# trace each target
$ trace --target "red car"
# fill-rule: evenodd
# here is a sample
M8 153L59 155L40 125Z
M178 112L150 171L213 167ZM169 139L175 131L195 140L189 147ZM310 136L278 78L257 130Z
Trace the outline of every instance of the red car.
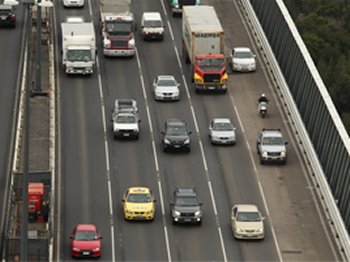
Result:
M102 238L96 226L92 224L78 224L74 229L71 236L72 242L72 257L96 257L96 258L101 256L101 240Z

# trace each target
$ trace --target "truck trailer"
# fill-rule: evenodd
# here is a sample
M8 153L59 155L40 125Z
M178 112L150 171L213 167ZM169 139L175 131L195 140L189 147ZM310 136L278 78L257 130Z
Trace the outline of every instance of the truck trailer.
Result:
M134 32L136 28L134 16L130 11L130 0L100 0L100 8L101 30L103 45L103 52L105 56L127 56L131 57L135 55L135 41Z
M226 61L224 53L224 31L213 6L183 6L182 38L183 46L183 56L186 63L191 64L193 73L192 78L196 92L200 90L212 90L226 92L228 76L226 70Z
M94 27L92 22L84 22L82 18L78 17L68 17L65 22L61 23L62 35L62 61L64 69L67 74L92 74L94 67L96 55L96 44Z

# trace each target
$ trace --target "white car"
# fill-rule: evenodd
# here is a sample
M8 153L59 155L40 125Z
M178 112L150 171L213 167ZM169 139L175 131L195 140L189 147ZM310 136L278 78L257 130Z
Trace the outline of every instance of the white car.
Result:
M256 55L251 52L250 48L244 47L237 47L232 49L230 56L230 61L231 67L233 71L244 72L251 72L256 71Z
M263 220L265 219L261 214L256 205L248 204L239 204L234 206L233 207L231 213L231 223L233 234L236 239L264 239L264 225Z
M235 131L236 129L228 118L215 118L210 122L209 127L209 137L211 141L212 144L235 144L236 142L236 133Z
M162 18L159 12L144 12L141 19L141 30L142 36L144 40L163 40L164 36L165 28Z
M178 101L180 98L180 93L179 88L180 84L176 81L175 77L171 75L159 75L154 79L153 84L154 92L155 96L155 100L168 101Z
M66 7L83 7L84 5L84 0L63 0L63 6Z

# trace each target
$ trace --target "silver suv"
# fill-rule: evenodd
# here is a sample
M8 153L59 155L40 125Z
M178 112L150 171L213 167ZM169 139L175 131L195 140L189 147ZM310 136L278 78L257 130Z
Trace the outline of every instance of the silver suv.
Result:
M281 133L280 129L263 129L258 133L257 142L257 151L260 157L260 164L264 164L268 162L278 162L286 165L287 159L287 153L286 146L289 142L285 142Z
M112 113L112 118L111 120L113 124L112 128L115 139L120 138L133 138L138 139L139 135L139 125L140 119L139 121L138 113L137 104L135 100L131 99L116 99L114 105Z

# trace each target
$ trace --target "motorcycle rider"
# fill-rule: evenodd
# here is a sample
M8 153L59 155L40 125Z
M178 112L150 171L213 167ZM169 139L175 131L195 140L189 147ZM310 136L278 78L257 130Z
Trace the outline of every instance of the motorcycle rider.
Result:
M268 103L268 100L265 94L263 93L262 93L258 100L259 105L261 102L265 102Z
M265 105L265 109L266 111L266 107L268 103L268 101L269 101L264 93L262 93L258 100L258 113L261 113L261 109L262 103L263 103L267 104Z

